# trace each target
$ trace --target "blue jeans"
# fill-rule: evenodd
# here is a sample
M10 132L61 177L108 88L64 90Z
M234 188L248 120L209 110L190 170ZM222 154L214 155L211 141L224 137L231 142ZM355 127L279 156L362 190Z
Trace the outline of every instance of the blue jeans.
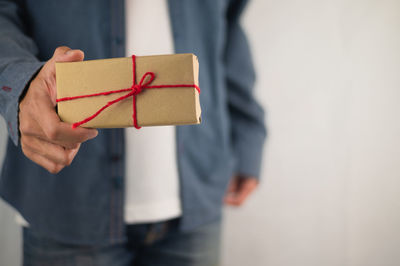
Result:
M127 242L122 244L103 246L83 246L60 243L56 241L40 235L28 228L24 228L23 233L23 266L30 266L129 266L211 266L219 264L221 221L219 220L201 227L193 231L183 233L178 230L178 218L167 222L163 222L150 224L127 225Z

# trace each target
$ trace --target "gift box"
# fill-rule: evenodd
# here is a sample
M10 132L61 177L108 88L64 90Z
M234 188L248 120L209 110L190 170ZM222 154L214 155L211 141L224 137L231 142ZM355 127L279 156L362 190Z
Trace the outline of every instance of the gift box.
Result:
M78 62L56 62L57 101L57 112L62 121L72 123L74 127L78 126L94 128L111 128L171 125L199 124L201 120L201 111L199 98L198 75L199 67L197 57L192 54L176 54L172 55L146 56L134 56L126 58L120 58L93 60Z

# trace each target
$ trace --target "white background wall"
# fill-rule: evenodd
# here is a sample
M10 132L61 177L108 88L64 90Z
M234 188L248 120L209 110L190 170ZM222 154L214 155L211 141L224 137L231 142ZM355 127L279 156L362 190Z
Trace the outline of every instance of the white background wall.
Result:
M243 20L253 47L253 52L258 70L257 95L268 111L269 138L264 163L262 186L243 208L238 209L230 208L226 210L223 257L225 266L396 266L400 265L400 142L400 102L400 1L394 0L254 0L250 5ZM20 233L14 224L11 210L0 203L0 265L10 266L18 265L20 248ZM0 127L1 134L0 153L4 148L4 122Z

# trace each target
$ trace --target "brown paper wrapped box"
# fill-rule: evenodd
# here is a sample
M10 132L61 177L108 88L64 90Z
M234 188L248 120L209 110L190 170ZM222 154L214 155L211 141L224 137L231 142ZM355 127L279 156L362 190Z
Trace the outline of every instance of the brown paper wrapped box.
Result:
M132 57L111 59L93 60L78 62L60 62L56 64L57 98L71 97L128 88L132 87ZM136 96L137 121L139 126L180 125L191 124L199 124L201 120L201 112L198 91L193 87L174 87L172 88L161 88L145 89ZM137 84L146 72L154 72L155 78L151 85L198 84L198 61L196 56L192 54L173 54L175 55L141 56L136 56L136 78ZM108 102L127 94L127 92L122 92L111 94L58 102L58 114L63 122L73 123L80 121L92 115ZM109 107L92 120L82 125L83 127L102 128L117 128L133 126L133 98L129 97Z

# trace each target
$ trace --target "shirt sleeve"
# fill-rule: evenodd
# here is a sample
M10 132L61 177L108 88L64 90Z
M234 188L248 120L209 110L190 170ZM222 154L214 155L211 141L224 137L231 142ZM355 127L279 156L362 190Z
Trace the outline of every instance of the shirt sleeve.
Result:
M243 29L240 24L240 17L246 5L247 0L231 0L226 14L228 31L227 35L225 55L226 77L228 103L228 107L231 123L231 135L233 151L236 161L236 173L241 175L259 178L264 144L267 132L264 120L264 110L256 100L253 91L255 80L255 72L248 42Z
M31 80L39 70L43 64L36 57L38 50L32 39L27 35L22 18L23 14L23 9L19 1L4 0L0 0L0 113L5 120L8 128L8 132L15 145L18 145L19 139L18 113L19 109L19 101L21 96Z

